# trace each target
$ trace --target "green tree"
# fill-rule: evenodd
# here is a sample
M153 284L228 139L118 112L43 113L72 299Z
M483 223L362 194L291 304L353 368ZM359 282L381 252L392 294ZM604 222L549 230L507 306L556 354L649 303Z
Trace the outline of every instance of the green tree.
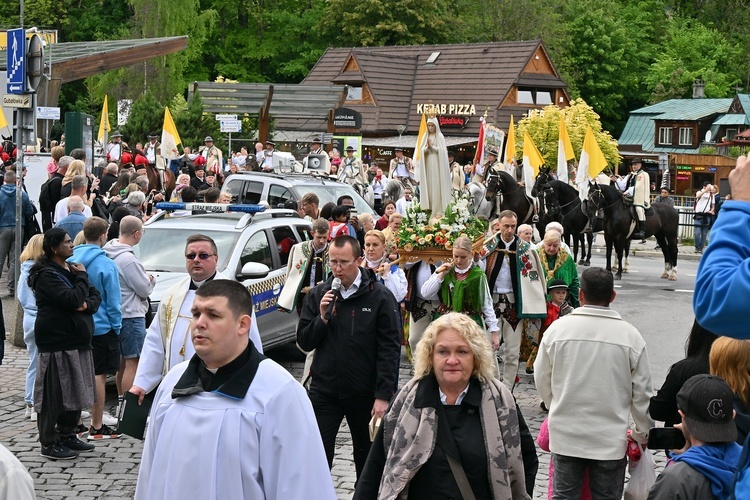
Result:
M602 128L600 117L593 108L582 99L574 99L568 108L560 108L555 105L550 105L540 110L534 110L518 123L515 135L517 150L517 158L521 158L524 138L524 132L528 131L530 136L544 158L546 165L553 167L557 165L560 114L564 116L566 126L576 158L579 159L588 126L591 127L596 140L604 155L610 168L619 164L618 144L611 134Z
M205 113L202 99L199 92L195 92L187 102L181 94L172 99L170 107L176 126L181 138L183 146L189 146L196 150L204 144L204 140L206 136L211 136L214 140L216 146L226 152L227 144L219 129L219 123L212 114Z
M134 145L138 142L145 142L149 134L155 133L160 135L163 125L164 105L155 98L153 94L148 93L133 101L127 123L120 130L128 144Z
M721 33L695 20L676 18L669 21L666 32L666 37L661 51L647 73L645 80L651 92L652 101L655 102L671 98L683 98L692 97L692 88L694 80L698 78L705 80L705 97L725 97L732 94L731 87L741 81L737 69L737 62L742 59L741 51L727 41Z

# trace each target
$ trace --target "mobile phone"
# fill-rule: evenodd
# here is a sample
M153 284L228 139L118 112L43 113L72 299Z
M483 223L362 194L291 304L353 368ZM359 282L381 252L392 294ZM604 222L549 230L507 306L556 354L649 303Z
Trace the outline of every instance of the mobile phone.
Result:
M685 445L686 441L682 431L673 427L654 427L649 431L647 448L651 449L668 450L682 449Z
M147 205L146 215L148 216L152 215L153 207L153 202L148 202Z
M357 216L358 212L356 208L352 207L350 210L350 215L353 216Z

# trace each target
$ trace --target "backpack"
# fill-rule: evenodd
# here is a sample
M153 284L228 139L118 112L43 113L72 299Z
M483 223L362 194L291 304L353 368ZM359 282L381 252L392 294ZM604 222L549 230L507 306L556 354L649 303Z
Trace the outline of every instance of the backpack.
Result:
M51 181L55 178L53 177L44 182L41 187L40 191L39 200L39 204L42 211L48 213L52 212L55 208L50 192L50 187Z

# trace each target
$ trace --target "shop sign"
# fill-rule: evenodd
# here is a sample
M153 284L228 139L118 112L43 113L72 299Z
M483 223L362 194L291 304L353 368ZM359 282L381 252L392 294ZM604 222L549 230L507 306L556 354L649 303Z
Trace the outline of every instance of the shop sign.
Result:
M338 108L334 110L333 126L337 128L342 128L357 129L361 128L362 122L362 115L358 111L347 108Z
M423 114L432 112L439 115L451 115L472 116L476 114L476 107L472 104L450 103L441 103L433 104L430 103L426 104L416 104L416 110L418 114Z
M706 172L707 168L702 166L695 166L694 168L693 166L693 171L696 172Z
M688 174L677 174L676 176L676 180L679 181L689 181L690 179L690 175Z
M677 168L675 169L680 170L685 170L689 171L693 169L692 168L691 166L681 165L679 165L675 167Z
M394 156L394 153L392 149L386 149L378 148L377 150L377 154L380 156Z
M715 167L709 167L708 170L709 173L715 173L717 172L717 168Z
M439 116L438 121L441 129L446 128L464 128L468 123L471 117L465 116L457 116Z

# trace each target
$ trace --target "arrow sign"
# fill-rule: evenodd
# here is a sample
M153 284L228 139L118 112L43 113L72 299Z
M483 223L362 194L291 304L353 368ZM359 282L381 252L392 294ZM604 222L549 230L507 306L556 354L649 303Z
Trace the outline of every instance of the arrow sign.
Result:
M26 52L26 45L25 30L22 28L7 31L7 47L6 51L7 55L7 93L18 94L23 93L26 89L26 70L25 66Z
M221 120L220 123L220 130L222 133L241 132L242 128L242 122L239 120Z

